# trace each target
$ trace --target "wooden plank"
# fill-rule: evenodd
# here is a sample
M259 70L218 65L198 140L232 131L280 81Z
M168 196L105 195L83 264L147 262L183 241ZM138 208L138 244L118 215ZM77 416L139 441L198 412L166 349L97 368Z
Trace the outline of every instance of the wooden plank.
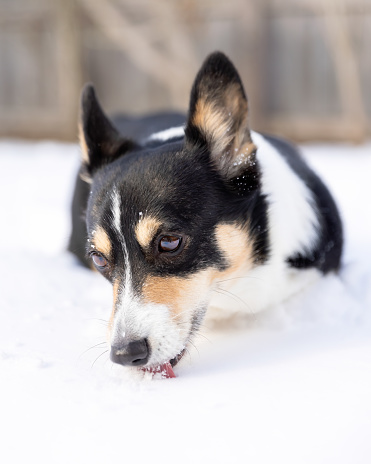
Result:
M58 72L58 81L54 83L58 94L58 106L60 117L66 121L65 127L61 129L61 133L70 134L77 134L78 108L78 104L80 97L80 93L83 83L81 48L81 44L79 32L79 24L77 18L76 0L56 0L56 37L57 41L56 48Z
M306 141L350 141L361 144L364 140L364 133L359 131L359 126L357 121L351 121L345 117L309 118L305 116L293 116L289 117L285 114L281 115L276 115L270 118L265 127L266 131L301 142ZM371 136L371 131L369 128L367 134Z
M226 52L239 70L248 94L252 124L254 128L276 132L298 139L315 139L360 140L358 117L345 119L341 114L333 63L333 53L323 35L324 12L318 8L319 0L277 0L256 2L211 0L161 0L160 11L153 0L109 0L117 9L127 13L127 19L143 39L151 41L167 63L161 70L163 78L153 79L152 70L159 67L158 62L147 55L147 71L134 60L120 44L126 40L119 27L115 32L117 39L108 39L81 10L76 11L75 0L12 0L0 1L0 133L8 135L46 136L76 138L76 117L81 85L84 79L95 81L100 99L108 112L122 110L135 114L172 107L186 110L188 102L189 91L196 72L206 54L218 48ZM371 38L371 0L342 1L348 16L351 43L356 52L353 58L359 73L361 98L367 115L367 130L370 135L371 101L371 60L369 49ZM139 55L136 41L126 44ZM85 0L87 4L106 4L96 0ZM170 20L173 27L165 29ZM169 46L170 38L174 38L173 45Z
M302 15L306 12L313 15L313 7L320 7L325 5L329 1L327 0L269 0L269 9L276 14L280 14L285 15L290 14L295 15L297 14ZM371 13L371 0L341 0L337 2L341 3L346 13L362 15Z

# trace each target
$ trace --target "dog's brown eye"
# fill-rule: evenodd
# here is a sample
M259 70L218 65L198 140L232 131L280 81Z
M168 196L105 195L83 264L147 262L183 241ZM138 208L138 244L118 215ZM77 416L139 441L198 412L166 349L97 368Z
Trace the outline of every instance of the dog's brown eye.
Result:
M96 267L101 268L105 268L108 264L107 260L102 256L97 254L93 254L92 257L93 263L94 263Z
M168 235L170 236L164 236L160 239L159 246L159 251L162 252L173 252L179 249L179 248L181 244L181 238L176 236L172 236Z

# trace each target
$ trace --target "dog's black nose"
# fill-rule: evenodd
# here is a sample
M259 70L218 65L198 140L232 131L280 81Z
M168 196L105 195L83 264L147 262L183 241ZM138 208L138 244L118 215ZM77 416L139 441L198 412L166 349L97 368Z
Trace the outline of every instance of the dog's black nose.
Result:
M123 365L134 366L139 366L144 365L148 362L149 352L148 343L147 339L141 339L143 340L132 341L126 344L119 346L112 345L111 350L110 357L113 362Z

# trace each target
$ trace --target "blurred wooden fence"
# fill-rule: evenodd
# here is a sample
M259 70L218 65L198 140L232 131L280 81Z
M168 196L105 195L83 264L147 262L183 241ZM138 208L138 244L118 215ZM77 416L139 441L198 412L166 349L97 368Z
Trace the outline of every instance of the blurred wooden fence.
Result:
M186 110L191 85L198 68L207 54L217 49L227 52L240 71L250 100L252 126L258 130L271 131L300 140L320 139L360 141L371 135L371 55L369 51L371 40L371 0L228 0L65 0L0 0L0 136L43 137L75 139L79 96L83 81L93 81L103 105L108 112L122 112L138 114L168 108Z

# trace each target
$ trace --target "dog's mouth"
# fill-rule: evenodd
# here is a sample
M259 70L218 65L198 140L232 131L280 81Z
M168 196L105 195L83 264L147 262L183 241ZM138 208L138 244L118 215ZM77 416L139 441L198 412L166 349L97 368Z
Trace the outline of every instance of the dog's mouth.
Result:
M142 371L147 372L148 372L154 375L154 376L158 374L163 378L175 378L176 376L173 370L173 368L181 359L184 355L186 351L185 347L182 351L169 361L165 363L163 363L153 367L143 368L141 368Z

